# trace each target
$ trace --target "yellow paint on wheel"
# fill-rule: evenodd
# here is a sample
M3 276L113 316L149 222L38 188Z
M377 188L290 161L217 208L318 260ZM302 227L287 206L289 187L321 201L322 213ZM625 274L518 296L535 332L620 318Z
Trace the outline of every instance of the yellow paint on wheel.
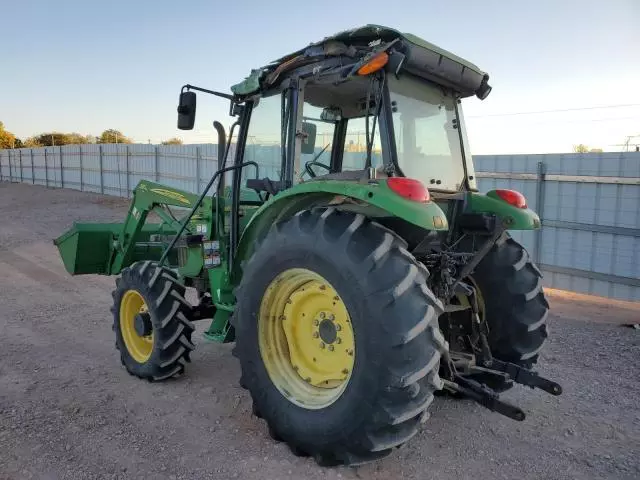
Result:
M475 280L471 277L466 277L465 282L469 283L475 288L478 310L480 321L485 322L486 310L484 299L482 293ZM461 293L457 293L455 297L457 300L459 305L467 309L471 310L471 305L467 296Z
M153 349L154 337L153 332L146 336L139 336L135 328L135 318L137 314L147 312L148 308L141 294L135 290L127 290L124 294L121 300L119 314L119 322L121 334L128 352L134 360L140 363L145 363L151 356Z
M266 289L261 303L258 321L259 350L271 380L281 393L298 406L310 409L324 408L337 400L346 387L354 367L355 351L354 330L346 306L333 286L320 275L307 269L295 268L280 273Z

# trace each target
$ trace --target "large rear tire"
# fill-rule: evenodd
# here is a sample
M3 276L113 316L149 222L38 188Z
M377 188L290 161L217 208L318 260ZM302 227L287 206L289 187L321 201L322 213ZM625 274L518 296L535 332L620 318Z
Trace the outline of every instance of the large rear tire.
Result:
M546 322L549 310L549 305L545 297L542 285L542 274L530 258L525 248L505 233L478 266L472 276L472 281L479 291L484 312L480 312L485 319L489 328L488 340L492 355L501 360L511 362L530 369L537 362L539 354L548 335ZM498 390L504 391L513 385L497 380L495 376L484 375L479 378Z
M253 411L267 422L272 437L287 443L296 455L312 455L320 465L357 464L379 459L414 436L428 415L426 411L433 398L434 391L443 388L438 372L440 354L447 346L436 322L444 307L426 286L427 270L407 252L405 243L392 232L362 216L327 208L303 212L273 227L247 263L237 295L238 305L232 321L236 330L236 346L234 353L240 360L242 372L241 384L248 388L254 403ZM333 317L337 328L332 331L328 323L323 333L324 319ZM337 359L335 365L325 352L330 348ZM335 342L335 330L344 340ZM286 322L294 322L294 328L286 326ZM311 343L322 341L324 346Z

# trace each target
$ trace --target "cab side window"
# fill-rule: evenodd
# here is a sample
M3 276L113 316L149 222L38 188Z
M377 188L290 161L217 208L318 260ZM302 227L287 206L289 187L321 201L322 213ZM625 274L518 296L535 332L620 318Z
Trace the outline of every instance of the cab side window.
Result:
M281 109L282 95L276 94L271 96L260 98L258 104L253 107L249 124L243 162L254 161L259 164L259 175L261 179L266 178L275 181L281 180L282 168L282 141L281 130L282 126ZM246 179L255 177L254 167L248 166L243 169L243 186L246 186Z

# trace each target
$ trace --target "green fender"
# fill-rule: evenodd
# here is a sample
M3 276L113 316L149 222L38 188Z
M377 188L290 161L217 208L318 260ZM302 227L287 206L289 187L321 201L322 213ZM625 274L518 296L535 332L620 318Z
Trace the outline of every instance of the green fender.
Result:
M518 208L506 202L500 198L493 189L485 194L470 193L468 201L468 211L475 213L487 213L494 214L502 220L504 226L509 230L535 230L540 228L541 224L539 217L534 211L528 208Z
M441 208L434 202L421 203L403 198L390 189L384 179L365 182L349 182L338 180L320 180L301 183L276 195L258 209L247 224L241 235L237 251L235 264L232 274L232 283L238 282L241 274L239 264L251 255L257 240L261 238L275 222L290 217L303 210L319 205L335 205L342 209L360 212L372 217L392 216L401 218L410 223L427 230L448 231L447 218Z

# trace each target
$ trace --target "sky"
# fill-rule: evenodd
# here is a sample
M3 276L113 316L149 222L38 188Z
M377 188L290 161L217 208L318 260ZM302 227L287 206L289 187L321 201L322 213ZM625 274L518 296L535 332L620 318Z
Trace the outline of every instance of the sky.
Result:
M3 60L0 64L0 119L8 130L22 138L47 131L62 131L98 135L107 128L117 128L137 142L156 143L177 135L186 143L215 143L214 119L230 126L227 101L199 94L196 127L189 133L176 129L176 106L181 85L188 83L226 92L253 69L338 31L369 23L381 24L415 34L474 63L490 75L493 91L485 101L470 99L463 103L472 154L568 152L578 143L610 151L618 151L626 136L640 135L640 0L480 0L435 1L427 0L404 0L400 2L365 0L308 2L239 0L233 2L156 0L0 0Z

